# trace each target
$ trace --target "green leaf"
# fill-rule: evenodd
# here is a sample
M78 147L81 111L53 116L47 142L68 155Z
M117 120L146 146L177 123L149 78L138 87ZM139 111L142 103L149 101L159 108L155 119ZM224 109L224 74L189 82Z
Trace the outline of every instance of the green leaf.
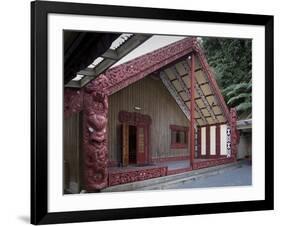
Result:
M238 95L233 97L228 100L227 104L232 104L236 102L237 101L238 101L242 99L246 99L251 97L251 94L249 93L242 93Z
M233 107L237 106L240 110L239 110L238 114L243 115L251 115L251 110L252 74L252 41L245 39L221 38L214 38L202 37L201 42L203 48L210 66L213 68L217 82L222 91L222 95L224 96L225 100L229 107ZM244 114L243 110L250 111Z
M236 108L236 110L239 112L246 112L250 110L251 110L252 104L251 102L246 102L239 104Z

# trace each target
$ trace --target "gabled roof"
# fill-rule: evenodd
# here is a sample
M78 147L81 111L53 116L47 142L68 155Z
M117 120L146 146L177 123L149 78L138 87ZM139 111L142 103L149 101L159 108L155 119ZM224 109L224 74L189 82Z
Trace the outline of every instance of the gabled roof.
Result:
M212 71L210 70L202 50L196 38L186 38L179 41L134 59L128 62L110 69L87 85L85 89L96 90L102 90L110 95L147 76L153 73L160 76L162 81L188 119L190 115L190 59L191 53L194 53L195 59L195 118L197 126L201 126L222 123L226 123L231 120L228 109L221 94Z

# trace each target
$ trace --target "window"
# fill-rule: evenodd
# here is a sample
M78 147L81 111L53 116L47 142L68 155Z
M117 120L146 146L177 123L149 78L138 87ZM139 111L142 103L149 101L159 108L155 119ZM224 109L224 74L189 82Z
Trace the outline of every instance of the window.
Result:
M170 127L171 131L171 148L186 148L187 146L187 127L179 126L175 125L171 125Z

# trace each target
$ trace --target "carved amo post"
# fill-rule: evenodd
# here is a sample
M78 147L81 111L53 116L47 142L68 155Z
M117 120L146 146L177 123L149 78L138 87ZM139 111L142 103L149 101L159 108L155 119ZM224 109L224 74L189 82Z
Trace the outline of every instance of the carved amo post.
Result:
M231 122L230 120L231 134L231 155L236 161L238 148L239 139L239 135L237 129L237 113L235 108L231 108L230 111L230 116Z
M84 106L83 129L83 139L84 161L84 176L85 186L87 191L98 191L108 186L108 161L107 138L108 104L108 95L102 90L96 89L92 86L85 87L84 100Z

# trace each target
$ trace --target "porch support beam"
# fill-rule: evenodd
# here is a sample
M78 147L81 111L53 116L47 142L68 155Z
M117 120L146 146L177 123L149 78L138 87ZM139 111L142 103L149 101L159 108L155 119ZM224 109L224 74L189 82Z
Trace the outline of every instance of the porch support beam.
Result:
M88 191L98 191L108 186L108 161L107 132L108 110L108 97L104 91L100 90L94 90L86 89L84 96L84 103L83 126L83 169L85 189Z
M193 168L195 148L195 132L194 128L195 122L195 111L194 113L195 107L195 94L194 90L195 86L195 59L193 52L191 55L191 80L190 95L191 99L190 104L190 142L190 165L193 170Z

